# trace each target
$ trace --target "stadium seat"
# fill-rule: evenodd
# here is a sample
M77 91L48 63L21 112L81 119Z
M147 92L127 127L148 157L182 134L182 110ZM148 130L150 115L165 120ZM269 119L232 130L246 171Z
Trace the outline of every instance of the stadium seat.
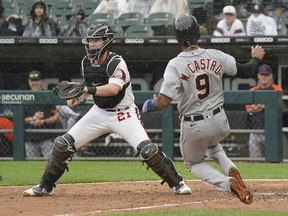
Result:
M110 25L111 29L112 28L114 35L114 37L123 37L124 33L124 32L121 26L115 25Z
M28 18L26 14L21 14L20 12L20 17L22 20L22 25L25 26L27 24Z
M50 13L56 14L54 15L58 18L62 16L63 15L65 15L70 14L72 10L72 6L71 2L61 1L55 1L55 2L50 9Z
M281 17L283 21L284 24L288 26L288 11L285 11L282 15Z
M2 4L4 8L4 9L9 8L13 8L15 4L19 5L12 0L2 0Z
M188 9L189 7L193 14L194 9L197 8L201 7L205 7L206 3L206 1L196 0L187 0Z
M173 35L173 14L165 12L157 12L149 15L146 21L146 24L150 25L152 28L154 32L154 36L164 36Z
M87 23L90 25L95 24L97 25L98 24L106 23L108 25L113 25L115 21L114 22L114 18L113 15L112 15L108 13L96 13L98 14L94 14L90 15L87 19Z
M124 36L129 37L150 37L154 36L154 33L151 27L151 26L144 24L136 24L138 25L133 25L127 28L128 29L124 32Z
M73 6L76 5L80 5L78 4L82 5L84 1L82 0L69 0L72 2ZM97 5L103 0L85 0L85 4L87 2L91 3L89 2L93 2L97 4Z
M37 1L38 0L29 0L25 1L27 0L23 1L17 0L17 2L20 7L20 13L23 13L27 15L28 16L30 16L30 12L32 7Z
M130 26L138 24L143 24L144 22L144 18L142 14L137 12L130 12L128 13L124 13L119 16L117 20L116 18L116 24L122 27L123 30L126 31L126 29Z
M3 13L4 16L6 17L12 14L19 14L20 12L20 8L18 7L14 7L16 8L5 8L4 12Z
M87 18L93 13L97 6L98 6L99 2L98 2L94 0L90 0L88 1L84 1L76 3L72 3L74 9L75 8L79 8L83 9L85 13L85 17Z

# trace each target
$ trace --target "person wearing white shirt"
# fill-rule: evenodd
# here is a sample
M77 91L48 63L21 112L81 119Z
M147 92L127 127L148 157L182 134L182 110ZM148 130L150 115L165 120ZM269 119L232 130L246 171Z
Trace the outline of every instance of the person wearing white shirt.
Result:
M277 30L277 26L275 21L272 17L268 16L266 16L263 12L261 5L254 5L254 7L250 16L247 21L246 31L248 36L252 36L271 35L278 35Z
M214 36L244 36L246 35L244 27L242 21L236 18L236 10L234 6L228 5L229 6L225 6L223 9L224 18L218 22L218 23L213 33Z

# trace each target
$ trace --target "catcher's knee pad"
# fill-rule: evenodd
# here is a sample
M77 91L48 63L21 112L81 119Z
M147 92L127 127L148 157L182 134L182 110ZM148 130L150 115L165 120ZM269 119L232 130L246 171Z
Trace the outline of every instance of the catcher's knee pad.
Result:
M67 133L62 136L56 137L53 143L52 154L55 157L64 162L69 159L72 154L76 151L76 149L74 145L74 138L69 134Z
M152 141L148 140L146 141L144 141L138 145L137 149L141 158L145 161L150 160L154 155L158 153L159 150L157 145L150 142Z
M152 141L146 142L147 141L140 143L138 147L137 148L139 153L141 157L147 165L150 168L159 176L163 179L162 185L165 182L167 182L170 188L176 186L183 180L182 176L178 174L171 159L166 156L163 152L159 150L158 145L154 144L150 142Z
M65 134L62 136L60 136L55 139L53 144L53 148L51 153L43 175L41 180L40 187L46 188L49 192L53 186L54 187L57 180L62 176L66 169L68 169L67 164L67 162L70 157L75 151L74 141L73 137L69 134Z

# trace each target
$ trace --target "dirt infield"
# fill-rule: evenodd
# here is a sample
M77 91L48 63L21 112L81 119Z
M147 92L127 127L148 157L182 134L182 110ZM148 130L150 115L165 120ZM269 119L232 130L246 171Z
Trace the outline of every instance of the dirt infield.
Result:
M206 209L244 210L279 211L288 212L288 180L273 180L265 181L247 180L247 185L251 188L254 195L254 201L251 205L247 205L239 201L236 197L229 193L219 191L206 185L199 181L186 181L193 191L191 195L183 195L185 196L174 195L167 185L160 185L160 182L133 182L111 183L82 184L66 185L61 184L57 186L55 196L47 197L22 197L22 191L30 187L0 187L0 216L14 215L31 216L51 216L98 215L102 215L123 212L127 212L134 213L146 211L167 209L171 210L176 209Z

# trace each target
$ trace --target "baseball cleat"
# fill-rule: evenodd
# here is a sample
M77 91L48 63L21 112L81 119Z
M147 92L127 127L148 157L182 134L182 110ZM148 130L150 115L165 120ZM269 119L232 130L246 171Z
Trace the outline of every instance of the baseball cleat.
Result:
M241 185L236 178L232 177L230 180L230 184L231 192L235 194L240 200L246 204L251 204L253 201L253 197L252 193L242 186Z
M56 187L53 187L51 191L48 192L45 188L40 188L39 185L37 185L29 189L24 191L23 194L23 196L27 197L29 196L33 197L34 196L50 196L54 194L54 188Z
M183 182L185 181L181 181L178 186L173 187L174 193L180 195L186 195L191 194L191 189Z
M228 174L231 178L232 177L236 178L239 183L242 187L246 189L246 186L240 175L240 174L239 170L235 167L231 167L228 172Z

